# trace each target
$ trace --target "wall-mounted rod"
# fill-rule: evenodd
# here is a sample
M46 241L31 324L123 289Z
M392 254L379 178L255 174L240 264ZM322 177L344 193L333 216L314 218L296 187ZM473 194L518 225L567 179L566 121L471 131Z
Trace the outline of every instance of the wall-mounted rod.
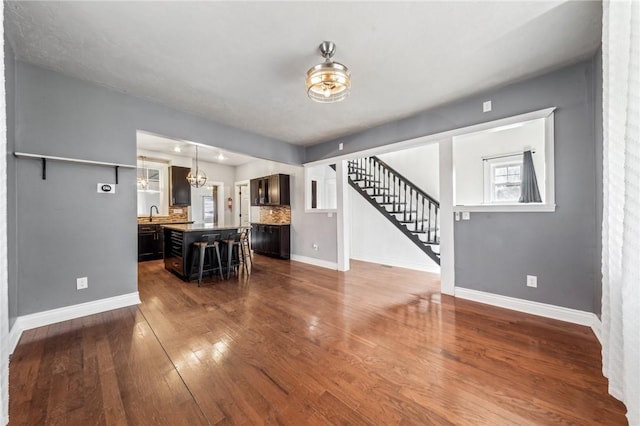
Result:
M78 163L102 166L113 167L115 168L115 181L118 185L118 173L120 167L129 168L136 168L136 165L132 165L117 163L105 162L72 158L27 153L19 152L14 152L14 156L18 158L22 157L27 158L32 158L41 159L42 163L42 179L46 181L46 164L47 160L52 160L66 162Z
M520 156L524 154L525 151L521 151L519 152L515 152L507 154L502 154L491 156L483 156L482 159L484 161L502 158L512 157L516 156ZM531 149L531 153L533 154L537 151Z

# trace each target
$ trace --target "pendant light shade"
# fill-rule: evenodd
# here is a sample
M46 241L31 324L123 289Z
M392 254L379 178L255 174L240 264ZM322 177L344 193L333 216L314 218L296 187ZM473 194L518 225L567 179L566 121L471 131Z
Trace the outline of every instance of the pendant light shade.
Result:
M196 159L195 170L192 168L187 177L187 180L192 187L198 188L204 186L207 180L206 173L202 170L199 169L198 154L198 148L196 144Z
M336 48L334 42L324 41L319 47L321 55L325 58L325 62L317 65L308 70L306 79L307 95L313 100L320 103L332 103L344 100L350 93L351 84L350 73L347 67L331 60L335 52Z

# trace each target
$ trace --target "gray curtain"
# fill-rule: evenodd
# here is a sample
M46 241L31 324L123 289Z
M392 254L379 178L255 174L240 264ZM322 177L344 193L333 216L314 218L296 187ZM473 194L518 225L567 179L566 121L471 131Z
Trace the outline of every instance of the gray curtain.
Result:
M523 152L523 161L521 187L521 195L519 199L520 204L521 203L541 202L541 199L537 182L531 151L530 150Z

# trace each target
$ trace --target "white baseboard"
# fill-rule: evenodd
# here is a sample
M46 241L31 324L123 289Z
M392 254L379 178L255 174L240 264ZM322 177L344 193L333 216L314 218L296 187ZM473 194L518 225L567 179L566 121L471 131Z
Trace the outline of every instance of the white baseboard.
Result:
M600 323L597 317L594 313L552 305L505 296L469 289L459 287L455 287L455 296L465 299L500 307L517 311L572 323L591 327L599 341L599 332L594 329L596 322Z
M600 319L597 315L594 314L594 317L592 321L591 328L601 346L602 346L602 323Z
M139 292L131 293L98 300L69 306L22 316L17 318L9 334L9 345L10 353L13 353L23 332L23 331L59 322L99 313L129 306L140 304Z
M430 260L426 262L409 262L399 259L395 259L384 256L382 257L378 257L374 255L357 255L352 254L351 259L395 267L403 268L420 271L440 274L440 266Z
M310 257L299 255L291 254L290 256L291 260L309 264L330 269L334 270L338 269L337 263Z

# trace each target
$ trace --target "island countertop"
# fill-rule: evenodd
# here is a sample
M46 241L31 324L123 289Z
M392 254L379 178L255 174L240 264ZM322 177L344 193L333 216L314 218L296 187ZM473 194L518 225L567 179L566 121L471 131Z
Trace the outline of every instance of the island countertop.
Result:
M234 230L243 229L249 229L251 226L221 226L215 226L211 223L191 223L187 224L170 224L160 225L164 228L184 232L191 232L214 231Z

